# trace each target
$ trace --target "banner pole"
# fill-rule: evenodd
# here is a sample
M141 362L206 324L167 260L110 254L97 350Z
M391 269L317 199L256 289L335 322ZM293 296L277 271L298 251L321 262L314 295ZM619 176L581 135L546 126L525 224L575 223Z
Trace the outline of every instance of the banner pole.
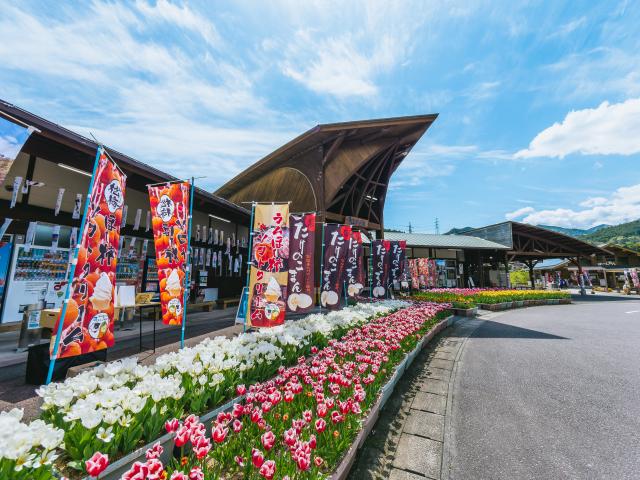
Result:
M253 247L254 219L256 202L251 202L252 204L249 231L249 236L248 255L246 279L247 297L247 309L245 313L245 317L243 325L243 332L246 332L247 315L250 315L250 307L248 303L249 297L250 277L252 261Z
M373 242L370 242L370 249L369 262L368 260L369 267L368 276L370 288L370 299L374 296L372 295L373 285L373 253L375 246L374 248Z
M185 277L185 290L183 298L183 315L181 329L181 344L180 348L184 349L184 343L187 314L187 303L190 286L191 272L193 266L191 260L191 253L190 249L191 239L193 211L194 185L195 180L192 176L191 180L190 191L190 203L188 219L189 224L188 227L187 254L186 264L187 270Z
M68 274L64 300L62 306L58 323L58 327L54 344L54 348L53 352L50 356L50 360L48 372L45 384L47 385L51 382L60 344L63 325L72 286L72 282L75 274L75 266L77 262L78 255L81 242L77 241L72 255L71 264ZM83 214L79 231L81 241L84 230L89 205L91 201L91 195L102 149L100 144L97 149L93 170L85 203L84 214Z
M321 260L320 270L319 289L319 303L320 311L322 311L322 302L321 298L322 292L322 282L324 266L324 262L325 232L325 226L326 224L323 220L322 227Z
M348 305L348 299L347 290L346 281L343 281L343 288L344 302L344 306L347 307Z

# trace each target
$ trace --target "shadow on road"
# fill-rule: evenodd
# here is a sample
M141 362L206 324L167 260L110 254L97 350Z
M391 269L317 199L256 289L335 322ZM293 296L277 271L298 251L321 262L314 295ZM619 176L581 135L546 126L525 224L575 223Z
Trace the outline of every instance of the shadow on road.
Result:
M569 339L566 337L558 336L542 332L519 327L497 322L486 320L474 333L471 337L478 338L511 338L534 339L559 340L564 340Z
M580 303L585 302L607 302L630 301L640 301L640 295L633 295L593 294L587 294L583 296L576 294L571 294L572 302Z

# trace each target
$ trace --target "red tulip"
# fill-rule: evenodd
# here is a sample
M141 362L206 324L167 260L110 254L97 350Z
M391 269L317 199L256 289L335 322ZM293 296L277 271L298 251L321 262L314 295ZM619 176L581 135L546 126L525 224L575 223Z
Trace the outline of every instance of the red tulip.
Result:
M319 417L325 417L328 412L328 409L326 404L324 403L319 403L317 406L316 410Z
M147 478L149 480L162 480L166 476L162 462L156 458L152 458L147 461L146 465L148 469Z
M135 462L132 466L131 469L124 473L120 480L144 480L148 477L149 469L147 465L139 462Z
M179 471L176 471L171 475L170 480L189 480L188 478L183 472Z
M183 425L183 426L178 429L176 433L175 444L175 446L180 447L184 446L186 444L190 437L190 432L189 428Z
M246 389L245 385L241 384L236 387L236 394L240 396L245 394L246 393Z
M165 428L168 433L176 431L179 428L180 424L178 420L174 418L165 422Z
M252 450L252 461L253 465L257 468L259 468L263 465L264 461L264 456L261 451L254 448Z
M159 458L161 454L162 454L164 449L163 448L160 444L161 443L157 442L151 448L146 451L146 455L147 460L155 459Z
M269 460L265 462L264 462L259 471L260 474L267 480L272 480L275 474L276 469L276 465L274 461L273 460Z
M236 419L233 423L232 425L235 433L239 433L242 429L242 422Z
M268 451L274 446L276 438L272 431L268 431L261 436L261 441L264 448Z
M107 467L109 462L108 455L103 454L99 452L95 452L91 458L85 462L85 467L88 474L92 477L97 478L99 474L103 472Z
M326 423L324 419L320 418L318 419L317 419L315 423L315 427L317 432L322 433L326 428Z
M205 477L203 472L201 468L196 466L197 467L193 467L189 473L189 480L204 480Z
M317 445L317 441L315 435L311 434L313 435L310 435L309 442L308 441L309 446L311 449L315 449Z
M297 434L294 428L290 428L284 432L284 440L285 444L286 444L291 447L291 446L296 445L295 444L297 440Z
M220 443L224 441L228 433L228 428L225 428L221 425L217 425L213 431L212 434L213 439L216 443Z

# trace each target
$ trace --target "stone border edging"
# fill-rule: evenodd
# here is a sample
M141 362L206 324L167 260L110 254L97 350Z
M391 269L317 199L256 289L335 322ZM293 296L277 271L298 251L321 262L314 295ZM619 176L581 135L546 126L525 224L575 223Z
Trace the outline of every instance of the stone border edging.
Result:
M491 311L501 311L511 309L536 306L567 304L571 304L572 302L571 298L562 298L558 299L545 299L525 300L490 304L480 303L476 306L481 309Z
M398 382L406 370L429 341L436 335L454 323L455 317L451 315L434 326L420 341L416 346L395 369L394 373L386 384L382 387L379 399L372 408L369 414L364 421L362 428L340 463L335 470L328 478L331 480L345 480L350 472L355 460L358 451L363 445L378 419L380 412L393 392Z

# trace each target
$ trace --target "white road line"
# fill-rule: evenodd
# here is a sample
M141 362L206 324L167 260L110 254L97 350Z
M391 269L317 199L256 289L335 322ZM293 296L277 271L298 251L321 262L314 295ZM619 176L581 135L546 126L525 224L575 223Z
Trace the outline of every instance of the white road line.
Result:
M633 310L625 312L626 314L639 313L640 311L640 310Z

